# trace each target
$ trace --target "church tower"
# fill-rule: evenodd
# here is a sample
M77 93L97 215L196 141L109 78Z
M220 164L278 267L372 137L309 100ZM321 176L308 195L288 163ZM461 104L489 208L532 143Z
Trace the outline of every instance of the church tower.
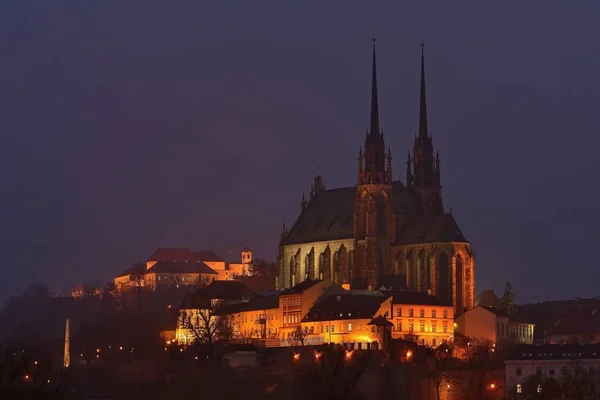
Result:
M389 147L386 154L384 137L379 122L376 62L375 39L373 39L372 80L370 128L366 135L364 149L359 150L358 168L357 196L355 201L354 234L355 240L354 251L350 259L350 280L353 288L374 288L383 274L389 271L389 249L395 233L394 226L392 195L392 179L391 154Z
M425 80L424 53L424 44L422 44L421 65L420 104L418 133L414 141L412 159L409 152L407 164L407 186L412 189L420 205L422 214L435 216L443 214L443 206L441 193L440 164L439 153L434 153L432 138L429 134L427 124L427 110Z

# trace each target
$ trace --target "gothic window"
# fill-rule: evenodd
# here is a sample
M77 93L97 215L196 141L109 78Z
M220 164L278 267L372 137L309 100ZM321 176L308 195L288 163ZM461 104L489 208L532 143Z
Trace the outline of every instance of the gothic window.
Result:
M424 252L422 249L418 254L417 259L418 279L417 283L417 287L418 291L424 291L426 284L425 279L426 281L425 266L425 257Z
M385 212L387 196L385 192L381 192L381 193L377 198L376 210L377 214L377 229L379 234L384 234L386 231L386 214Z
M353 250L348 253L348 262L349 278L349 282L352 282L352 279L354 275L354 252Z
M416 280L414 268L414 263L413 254L412 250L409 250L406 255L405 260L405 269L406 283L408 288L414 290L416 287Z
M395 275L396 274L404 274L404 272L402 264L403 259L402 258L402 251L398 251L398 252L396 255L394 263L395 263L394 268Z
M311 269L309 263L309 256L308 253L305 257L305 279L311 279Z
M463 259L461 254L457 254L456 259L456 313L459 315L463 313L464 309L463 290L464 286L464 276L463 272L464 266Z
M331 268L331 250L329 246L327 246L325 250L322 255L323 255L323 278L328 278L333 279Z
M334 269L333 278L334 282L338 283L339 269L339 251L336 251L334 255L334 260L333 271Z
M296 269L295 267L294 256L290 257L290 269L289 267L290 273L290 287L294 286L295 285L295 281Z
M323 253L319 256L318 275L318 279L322 280L323 279L324 265L324 255Z
M341 245L338 251L338 283L342 284L349 283L348 278L348 252L345 246Z
M438 297L443 300L448 301L452 301L452 285L448 255L444 252L439 254L437 261L437 285Z

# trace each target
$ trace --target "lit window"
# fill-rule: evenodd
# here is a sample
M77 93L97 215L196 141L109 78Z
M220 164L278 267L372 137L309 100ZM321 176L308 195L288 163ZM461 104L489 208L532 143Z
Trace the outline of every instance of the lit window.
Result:
M542 392L542 388L541 385L538 384L537 387L537 393L541 393Z
M448 310L443 310L443 318L448 318L447 311Z
M352 330L352 324L350 323L348 323L348 330L346 331L351 332Z
M436 310L434 309L432 309L431 313L432 311L432 318L436 318Z
M411 321L409 324L409 332L413 332L414 330L414 325Z
M423 332L425 331L425 325L423 321L421 321L420 324L420 331Z
M436 324L437 326L436 322L437 321L432 321L432 332L436 333L434 332L436 332L436 327L437 329Z
M402 331L402 320L397 320L396 326L396 330L398 331Z
M447 322L444 321L443 326L443 332L446 333L447 331Z
M413 317L413 309L411 309L413 308L409 309L409 317Z
M522 386L521 384L517 384L517 388L515 389L517 389L517 393L522 393Z
M420 309L420 316L422 319L425 315L425 311L424 309Z
M402 309L403 308L399 307L397 309L397 314L395 314L399 317L402 316Z

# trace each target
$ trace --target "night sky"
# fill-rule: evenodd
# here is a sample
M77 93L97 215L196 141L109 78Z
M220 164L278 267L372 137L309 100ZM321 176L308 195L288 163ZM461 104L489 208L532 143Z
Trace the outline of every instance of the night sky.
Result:
M95 278L107 281L136 261L145 260L155 247L211 248L224 257L248 244L259 258L275 259L282 222L293 223L319 164L328 188L356 184L356 156L369 120L371 37L377 36L381 125L394 158L394 176L405 178L404 162L417 128L420 40L425 40L430 133L441 156L445 207L451 209L476 253L476 292L489 287L501 293L506 281L511 280L519 302L597 295L600 275L597 252L600 222L597 155L600 142L600 5L599 1L422 2L410 7L399 1L379 1L377 8L357 0L335 2L304 0L293 7L282 1L67 1L3 0L0 6L0 245L1 255L0 301L23 291L32 282L47 282L55 292Z

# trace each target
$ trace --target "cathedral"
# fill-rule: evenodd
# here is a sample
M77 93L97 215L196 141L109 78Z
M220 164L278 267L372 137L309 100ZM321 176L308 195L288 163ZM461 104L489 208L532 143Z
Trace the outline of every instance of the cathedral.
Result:
M329 278L347 288L372 290L391 287L429 293L453 305L458 316L474 305L474 255L452 214L444 211L442 196L440 154L434 150L432 138L428 133L424 56L422 47L421 55L420 102L418 131L406 163L406 181L393 180L391 150L385 146L385 139L380 127L378 103L375 42L373 44L370 124L364 143L358 154L355 186L326 190L323 178L319 173L314 179L309 196L302 198L300 214L290 230L283 228L279 248L279 266L278 289L289 288L304 280Z

